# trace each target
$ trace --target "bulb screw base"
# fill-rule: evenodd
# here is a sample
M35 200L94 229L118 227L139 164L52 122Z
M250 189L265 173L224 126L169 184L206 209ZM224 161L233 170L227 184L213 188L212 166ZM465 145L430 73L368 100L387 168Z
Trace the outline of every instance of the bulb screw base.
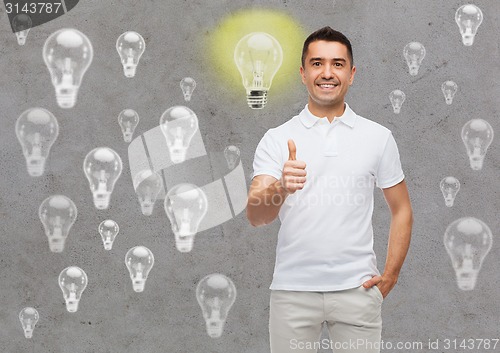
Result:
M76 102L77 91L72 89L62 89L56 91L56 97L58 105L62 108L66 109L73 108ZM66 91L68 93L63 93L62 91Z
M475 36L469 35L463 35L462 37L462 41L465 46L471 46L473 45L474 37Z
M142 214L146 216L150 216L151 215L153 211L154 203L145 203L145 202L141 204L141 208Z
M27 168L29 175L33 177L37 177L43 175L44 173L45 162L45 158L41 157L33 157L27 159Z
M25 45L26 42L26 38L28 37L24 36L18 36L17 39L19 45L21 46Z
M461 271L457 271L457 284L460 289L465 291L472 290L475 288L477 277L478 272Z
M125 135L124 133L124 141L128 143L132 141L132 134L130 134L126 133Z
M223 322L215 322L211 321L213 322L207 322L207 327L206 325L207 333L210 337L215 338L221 337L223 330Z
M139 280L133 280L133 290L136 292L143 292L145 287L145 281Z
M186 253L191 251L193 247L194 239L194 235L181 236L176 235L176 246L177 250L183 253Z
M62 240L54 241L56 240L49 240L49 245L50 251L55 253L59 253L63 252L65 244L66 243Z
M247 91L247 100L248 106L252 109L263 109L265 106L267 102L267 97L268 91L266 90L249 90L251 91Z
M94 193L93 198L95 207L100 210L108 209L109 207L111 193Z
M481 170L483 166L483 163L484 159L480 157L471 157L470 160L470 165L471 169L476 170Z
M418 73L419 67L415 65L411 65L410 67L409 65L409 72L411 76L415 76L419 74Z
M123 66L124 70L124 74L127 78L131 78L135 76L136 72L136 70L137 66L133 65L125 65Z
M186 150L184 149L177 149L171 148L170 151L170 156L171 160L174 164L178 164L184 162L186 159Z
M76 312L78 310L78 306L79 302L77 301L70 300L66 300L66 308L68 312Z

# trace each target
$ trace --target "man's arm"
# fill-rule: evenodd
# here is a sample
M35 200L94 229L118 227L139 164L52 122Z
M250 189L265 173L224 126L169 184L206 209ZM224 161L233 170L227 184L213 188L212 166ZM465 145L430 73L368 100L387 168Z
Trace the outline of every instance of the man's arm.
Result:
M282 205L288 195L302 189L306 180L306 165L304 161L296 160L296 147L294 141L290 139L288 141L289 157L283 167L282 177L279 180L272 176L263 174L255 176L250 187L246 211L247 217L253 226L258 226L271 223L277 216Z
M378 286L384 297L390 292L397 282L398 277L409 247L413 220L413 213L405 180L391 187L383 189L384 196L391 212L391 222L390 226L388 250L384 272L381 276L376 276L364 283L364 287L368 288L374 285Z
M250 187L247 204L246 213L248 219L253 226L265 225L271 223L277 216L282 205L288 194L281 184L281 180L277 180L276 178L269 175L259 175L254 177Z

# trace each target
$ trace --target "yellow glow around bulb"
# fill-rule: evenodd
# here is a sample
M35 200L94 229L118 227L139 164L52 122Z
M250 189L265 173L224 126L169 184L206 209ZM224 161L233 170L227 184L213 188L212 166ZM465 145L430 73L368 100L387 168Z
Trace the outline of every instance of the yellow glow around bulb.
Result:
M265 32L277 39L283 49L283 62L272 82L272 91L276 92L288 88L290 84L300 82L299 73L301 54L303 42L307 36L299 24L292 18L283 12L267 9L245 9L223 18L217 27L209 36L206 43L214 71L223 84L230 87L238 94L242 93L241 76L234 62L234 49L241 38L252 32Z

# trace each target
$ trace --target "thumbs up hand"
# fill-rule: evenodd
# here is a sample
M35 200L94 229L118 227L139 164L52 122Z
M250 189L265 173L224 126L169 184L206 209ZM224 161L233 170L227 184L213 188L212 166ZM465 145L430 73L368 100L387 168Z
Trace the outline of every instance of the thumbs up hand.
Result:
M302 189L306 180L306 164L304 161L296 160L296 147L294 141L290 139L288 143L289 156L288 161L286 161L284 165L282 174L281 183L283 187L289 194L293 194L296 191Z

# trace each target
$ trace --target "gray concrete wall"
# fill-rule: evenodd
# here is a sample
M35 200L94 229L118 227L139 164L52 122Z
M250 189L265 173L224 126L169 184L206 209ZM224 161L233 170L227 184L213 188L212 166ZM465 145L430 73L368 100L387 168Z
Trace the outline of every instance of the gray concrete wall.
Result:
M18 45L4 12L1 18L0 95L2 127L0 131L1 162L0 167L0 346L4 352L214 352L268 352L269 285L272 277L279 220L258 229L250 226L243 211L223 224L197 234L193 251L183 254L175 250L173 234L161 203L149 218L142 215L133 189L126 149L116 119L121 109L134 108L142 118L134 136L155 128L163 111L174 104L184 104L179 87L180 78L191 75L199 83L188 106L198 114L200 129L207 152L220 153L230 143L239 147L248 184L255 148L266 130L286 121L302 109L308 96L297 75L287 89L271 90L269 104L262 112L248 109L242 88L238 94L215 78L203 43L224 17L244 8L258 7L279 10L296 20L306 34L326 24L344 32L352 41L358 74L346 100L354 111L391 129L398 144L415 215L411 248L397 285L383 303L383 339L387 342L423 342L423 349L388 349L384 352L429 352L428 340L441 340L440 352L463 352L471 350L445 348L444 339L499 339L500 304L499 273L500 244L498 230L500 152L497 136L492 142L481 171L471 170L460 134L462 126L471 118L482 118L499 132L500 61L499 44L500 5L496 1L476 0L485 17L472 47L463 46L454 17L460 1L329 1L262 1L82 0L71 12L31 31L24 47ZM94 45L94 59L82 83L76 107L65 111L57 106L52 85L41 55L44 41L53 32L64 27L75 27L87 35ZM485 259L474 290L464 292L457 287L454 270L442 241L447 225L461 217L476 217L487 223L493 234L493 246ZM51 152L44 176L30 178L14 131L16 119L25 109L39 106L50 110L59 120L60 134ZM196 283L207 274L222 272L234 281L238 293L221 338L209 338L195 295ZM123 158L124 170L114 190L109 210L96 211L81 165L87 152L101 145L112 147ZM37 212L41 201L53 194L65 194L78 206L78 218L73 227L63 254L50 253ZM114 45L119 35L130 28L144 35L147 45L135 79L124 79ZM156 260L143 293L134 293L124 262L125 251L138 244L152 249ZM57 277L61 270L73 264L85 270L90 280L76 313L67 313ZM373 221L379 270L385 264L390 215L381 191L376 189ZM402 54L406 42L419 41L428 51L417 76L410 76ZM97 231L98 223L111 217L121 228L112 251L105 251ZM462 184L452 209L445 206L439 187L440 179L453 174ZM41 316L31 339L25 339L17 314L25 306L35 307ZM451 78L460 87L451 106L445 104L440 83ZM396 88L406 92L406 101L399 115L394 114L387 95Z

